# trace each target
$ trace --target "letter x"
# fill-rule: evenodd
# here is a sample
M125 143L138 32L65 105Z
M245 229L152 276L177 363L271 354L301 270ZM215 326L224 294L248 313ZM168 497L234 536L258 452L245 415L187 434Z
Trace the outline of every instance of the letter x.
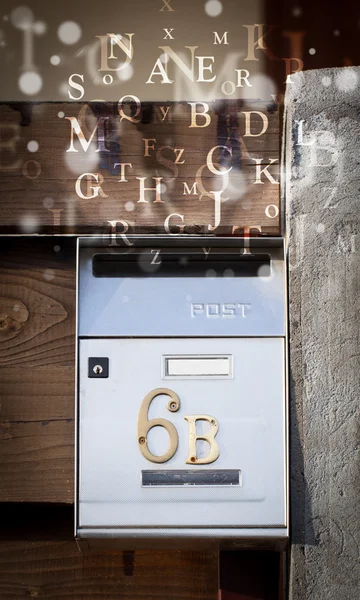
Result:
M171 32L175 29L173 28L169 28L171 29L164 28L164 30L166 34L167 35L163 38L164 40L169 39L174 39L172 35L171 36Z
M165 10L163 9L167 8L169 12L170 11L174 12L174 10L170 5L170 4L172 0L162 0L163 2L163 6L160 10L160 12Z

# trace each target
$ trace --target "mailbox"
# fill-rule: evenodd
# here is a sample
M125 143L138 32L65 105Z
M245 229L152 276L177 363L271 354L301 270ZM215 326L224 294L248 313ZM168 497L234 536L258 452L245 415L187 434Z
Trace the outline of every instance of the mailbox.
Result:
M114 238L80 238L78 242L77 275L77 361L76 536L81 548L186 547L215 544L221 547L282 547L288 538L287 411L287 316L285 251L283 239L204 238L199 236L168 236Z

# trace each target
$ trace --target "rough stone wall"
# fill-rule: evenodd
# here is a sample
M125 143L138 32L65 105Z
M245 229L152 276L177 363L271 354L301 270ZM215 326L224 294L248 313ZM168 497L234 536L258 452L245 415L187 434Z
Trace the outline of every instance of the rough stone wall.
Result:
M360 67L317 70L294 74L287 86L285 105L285 133L283 187L286 205L286 233L289 251L290 329L290 390L291 552L289 568L289 600L353 600L360 597L360 356L359 332L360 320Z

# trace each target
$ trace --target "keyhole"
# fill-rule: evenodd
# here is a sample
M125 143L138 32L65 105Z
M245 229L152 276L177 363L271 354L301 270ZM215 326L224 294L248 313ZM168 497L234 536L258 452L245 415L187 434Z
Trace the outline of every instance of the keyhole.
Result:
M103 371L103 369L101 365L95 365L93 368L93 372L98 375L100 375Z

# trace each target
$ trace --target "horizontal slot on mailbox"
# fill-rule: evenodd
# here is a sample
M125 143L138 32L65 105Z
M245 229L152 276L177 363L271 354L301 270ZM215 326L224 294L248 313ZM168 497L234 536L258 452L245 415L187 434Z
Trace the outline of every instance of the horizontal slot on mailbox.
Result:
M192 485L207 486L219 486L240 485L240 470L232 469L224 470L144 470L141 472L142 478L142 486L148 487L153 486L188 486Z
M202 377L209 376L231 376L231 361L229 356L224 357L212 356L184 356L182 357L165 357L165 376L190 376L194 377L198 376Z
M149 251L140 252L136 251L122 254L116 253L94 254L92 263L93 267L93 276L98 277L197 277L201 276L250 277L268 277L271 273L271 260L269 254L244 254L224 252L213 252L209 255L198 251L187 251L174 253L162 251Z

